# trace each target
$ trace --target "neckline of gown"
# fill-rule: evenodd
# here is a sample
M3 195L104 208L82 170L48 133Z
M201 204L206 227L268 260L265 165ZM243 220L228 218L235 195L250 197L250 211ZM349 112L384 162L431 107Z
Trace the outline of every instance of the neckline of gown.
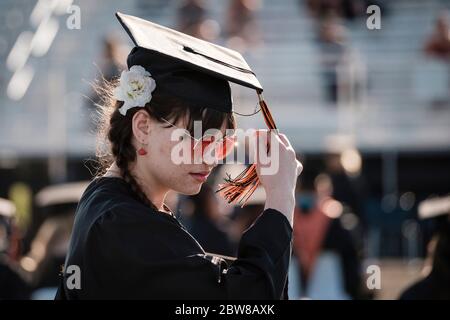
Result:
M140 201L131 189L130 185L122 178L120 177L116 177L112 176L108 177L101 176L94 179L98 182L102 180L105 181L111 182L112 180L120 182L120 183L126 187L130 195L137 201L141 204L146 206L148 206L141 201ZM156 210L152 208L149 208L155 213L157 213L176 222L178 225L179 223L178 219L175 216L171 210L170 214L166 212L160 210ZM164 206L169 209L166 205Z

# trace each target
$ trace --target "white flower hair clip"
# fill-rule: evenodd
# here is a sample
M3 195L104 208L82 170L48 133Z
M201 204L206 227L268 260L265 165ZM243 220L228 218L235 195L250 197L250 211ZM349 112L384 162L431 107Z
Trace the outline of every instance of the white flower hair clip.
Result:
M144 107L152 98L152 93L156 87L156 83L149 72L139 65L134 65L128 70L122 71L119 82L119 86L114 89L113 95L116 100L124 102L123 106L118 109L120 113L125 116L129 109L135 107Z

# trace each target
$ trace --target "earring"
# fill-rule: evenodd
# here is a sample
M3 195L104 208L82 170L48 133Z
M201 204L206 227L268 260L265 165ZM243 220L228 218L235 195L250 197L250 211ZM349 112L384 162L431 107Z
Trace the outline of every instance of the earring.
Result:
M138 154L142 156L146 155L147 153L147 152L144 148L140 148L138 151Z
M142 156L147 155L148 152L142 147L139 149L138 150L138 154Z

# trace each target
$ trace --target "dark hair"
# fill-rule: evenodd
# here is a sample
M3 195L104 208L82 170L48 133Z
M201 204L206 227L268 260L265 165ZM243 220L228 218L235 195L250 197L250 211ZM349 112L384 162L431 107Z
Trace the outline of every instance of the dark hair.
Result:
M99 109L99 116L98 121L99 127L97 137L97 148L96 155L99 166L97 172L97 176L103 175L111 164L115 161L121 172L123 178L130 186L140 200L144 203L155 209L157 209L145 194L136 179L129 170L130 164L136 161L136 150L131 141L133 135L132 128L132 119L134 114L139 110L144 109L154 119L163 123L165 119L174 123L181 119L186 119L186 128L193 136L194 121L198 120L202 120L202 130L205 131L212 128L221 128L225 122L227 129L234 129L236 124L232 113L226 113L202 106L193 106L185 103L175 97L154 93L151 100L144 108L130 108L124 117L118 110L123 104L123 102L115 100L112 94L113 90L118 84L117 79L109 82L104 81L103 85L95 87L101 98L101 104L98 105Z

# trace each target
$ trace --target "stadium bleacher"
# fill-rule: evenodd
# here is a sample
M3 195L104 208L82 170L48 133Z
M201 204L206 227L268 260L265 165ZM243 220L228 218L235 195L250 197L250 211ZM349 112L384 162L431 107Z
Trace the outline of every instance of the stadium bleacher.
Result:
M303 151L320 152L327 148L325 141L336 136L350 137L361 150L378 151L385 149L409 150L448 149L450 109L436 110L429 107L429 101L424 98L442 74L437 74L424 67L428 62L421 50L426 36L431 33L438 10L450 6L443 1L398 0L388 2L388 11L382 14L382 30L367 30L364 16L346 24L350 46L359 56L367 73L363 92L364 100L348 104L344 103L335 108L325 101L321 72L320 51L315 37L316 22L308 13L306 7L295 0L280 1L263 1L257 14L265 45L245 54L265 88L265 95L272 108L279 127L289 135L296 146ZM25 31L35 31L28 19L36 3L27 1L7 0L1 2L1 21L8 21L19 15L20 19L12 28L4 23L0 24L1 86L0 149L22 155L38 155L61 149L79 155L92 153L95 142L87 124L89 117L85 105L85 97L90 91L89 84L96 75L100 51L99 42L106 34L119 30L113 15L115 11L128 12L168 26L175 26L174 13L179 1L108 1L107 5L101 1L74 1L81 9L81 30L68 30L65 25L68 14L53 16L59 23L59 30L47 54L42 57L29 57L27 64L34 69L34 77L24 97L18 101L11 100L5 93L12 73L4 63L18 36ZM208 2L211 17L223 25L227 2L215 0ZM255 94L248 90L237 90L237 104L248 105ZM262 124L261 117L238 119L243 126ZM63 125L67 128L65 136L54 138L53 133ZM48 108L60 109L61 113L48 117Z

